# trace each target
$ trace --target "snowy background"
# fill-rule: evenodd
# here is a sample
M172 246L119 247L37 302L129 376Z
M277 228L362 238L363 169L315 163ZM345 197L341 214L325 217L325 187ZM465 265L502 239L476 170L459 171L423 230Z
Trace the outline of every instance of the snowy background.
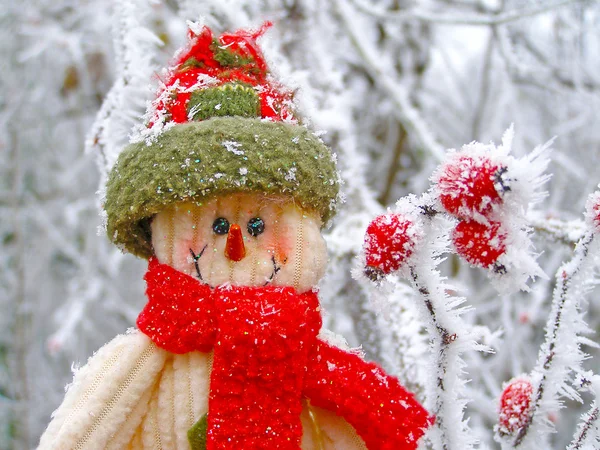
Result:
M369 221L409 193L421 194L429 189L430 177L447 150L474 141L498 143L511 122L515 125L514 155L520 157L555 136L545 199L530 213L538 262L549 278L536 280L528 294L499 295L483 273L450 254L439 270L471 309L461 316L469 336L495 351L487 354L467 345L462 354L465 373L456 376L471 382L457 388L457 397L469 399L463 432L448 448L486 448L501 448L494 438L498 399L507 380L535 369L551 307L554 274L562 262L572 256L575 241L582 235L584 205L600 180L600 2L563 0L210 0L28 1L0 0L0 346L0 449L33 449L71 378L71 364L82 364L94 350L132 325L144 302L142 277L146 264L115 249L99 231L99 191L105 175L152 95L151 79L185 41L187 20L203 19L217 33L242 27L258 27L266 18L275 24L261 42L272 69L285 85L297 90L298 107L337 154L346 201L326 234L330 253L329 271L320 288L328 326L395 374L427 404L427 381L432 375L426 329L414 305L418 300L408 284L394 283L393 290L375 290L366 280L351 278ZM580 416L591 407L592 393L559 392L566 409L551 401L542 412L549 425L535 424L550 448L565 448L577 435ZM600 305L596 288L586 297L584 318L593 332L600 332ZM599 338L593 333L583 351L595 357L583 362L584 369L600 372L599 356L591 344ZM560 379L576 391L582 372L576 366ZM587 438L592 443L598 437L597 419Z

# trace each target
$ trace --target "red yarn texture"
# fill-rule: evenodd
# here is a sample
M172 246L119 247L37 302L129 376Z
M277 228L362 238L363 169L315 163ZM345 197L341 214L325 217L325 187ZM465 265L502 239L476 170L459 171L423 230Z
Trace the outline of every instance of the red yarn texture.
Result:
M218 81L212 87L234 82L251 86L257 91L260 102L261 117L276 121L294 120L293 113L289 105L291 105L292 93L284 89L269 76L267 64L256 40L271 26L271 22L267 22L257 31L239 30L233 33L225 33L216 39L208 27L204 27L199 35L189 32L190 47L180 56L164 81L164 89L158 94L170 89L177 84L178 88L166 101L160 101L155 108L167 114L174 123L188 123L187 105L191 97L193 88L203 76L207 75ZM239 63L226 65L222 65L216 52L225 52L238 59ZM200 86L195 89L205 89Z
M302 408L302 388L308 360L308 350L313 346L321 324L318 301L314 292L298 295L293 288L285 287L228 287L215 290L219 330L215 347L209 399L208 434L213 449L297 449L302 435L300 416Z
M148 303L138 318L138 327L160 347L175 353L214 350L213 368L211 372L207 440L207 449L299 449L302 433L300 418L303 397L309 398L312 404L331 410L345 418L365 441L369 450L416 449L418 440L432 421L421 405L400 384L397 379L388 375L375 364L366 362L356 354L332 346L316 338L322 322L316 292L296 293L292 287L252 287L224 286L213 289L182 273L151 258L146 276Z
M404 450L415 449L418 441L427 427L433 423L433 419L415 399L413 395L404 389L396 378L388 375L376 364L366 362L356 354L348 352L324 342L319 341L311 353L305 381L305 395L310 399L312 404L332 411L345 418L356 430L365 442L369 450Z
M146 294L149 300L137 319L137 326L144 333L158 346L176 354L181 354L193 351L209 352L213 348L216 337L216 316L214 300L209 286L200 283L195 279L182 273L167 265L159 263L156 258L150 258L149 263L149 269L144 278L147 284Z

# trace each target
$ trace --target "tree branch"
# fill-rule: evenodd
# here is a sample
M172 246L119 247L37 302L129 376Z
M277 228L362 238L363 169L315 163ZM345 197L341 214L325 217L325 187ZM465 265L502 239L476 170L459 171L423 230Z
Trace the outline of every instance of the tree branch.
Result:
M375 80L376 84L386 92L397 107L396 113L406 129L413 132L418 140L437 162L443 160L444 149L432 135L430 130L424 121L419 112L411 103L409 95L402 85L399 80L392 79L380 64L383 59L374 48L368 48L364 40L356 34L356 28L352 24L349 16L342 4L342 0L334 0L336 8L344 28L354 47L365 64L365 68L371 77Z
M529 214L527 218L529 223L537 233L544 235L551 241L561 243L565 245L573 246L582 238L585 233L586 229L585 223L581 220L564 221L556 218L547 217L537 214Z
M447 14L440 14L415 8L395 12L381 9L376 9L371 6L364 3L360 0L349 0L362 12L383 20L394 20L398 21L419 20L425 22L452 25L485 26L501 25L517 21L526 18L546 13L571 4L588 1L589 0L563 0L555 3L544 5L517 9L496 14L478 14L462 16Z
M579 431L567 448L566 450L581 450L587 439L589 431L593 428L597 428L599 424L598 423L600 416L600 408L594 404L590 409L586 415L583 421L579 426Z
M538 414L543 404L554 397L564 384L567 374L572 370L577 368L583 359L583 353L578 349L573 355L573 349L561 344L571 341L565 333L581 334L581 327L577 323L575 316L579 311L581 291L574 280L584 269L588 258L590 247L594 239L594 234L589 232L578 242L572 260L559 268L556 276L557 280L552 302L552 311L546 327L546 339L541 348L535 370L540 376L534 390L533 399L526 422L517 434L512 444L513 448L519 448L531 433L531 429ZM583 284L585 280L578 280Z

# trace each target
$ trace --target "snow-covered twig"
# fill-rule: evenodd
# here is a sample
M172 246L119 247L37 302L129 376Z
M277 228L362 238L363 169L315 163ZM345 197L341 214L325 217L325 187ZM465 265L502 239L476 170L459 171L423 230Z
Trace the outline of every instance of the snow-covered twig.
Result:
M504 448L535 448L537 441L551 429L549 424L543 415L547 412L559 410L558 396L562 395L579 400L579 394L567 384L571 371L580 368L585 355L580 348L581 341L579 336L588 333L589 329L582 319L581 302L594 270L594 258L589 258L591 247L594 243L594 234L590 231L583 236L576 246L573 258L558 269L552 303L552 308L546 328L546 339L540 350L537 363L532 376L536 381L531 405L525 422L511 442Z
M435 295L438 290L435 286L428 286L421 278L413 267L410 271L413 285L420 295L428 314L429 323L428 330L431 337L431 351L435 358L434 367L436 367L436 391L432 412L436 418L435 426L439 430L438 443L435 438L430 437L435 444L445 450L462 448L450 437L452 425L451 419L454 414L449 414L452 402L449 397L453 396L454 381L449 376L449 369L458 356L452 345L457 338L457 334L453 332L444 324L444 316L439 313L440 299Z
M505 27L493 26L492 31L498 43L499 54L504 61L508 73L515 83L531 85L543 90L549 91L557 94L572 91L580 92L584 94L589 95L596 91L596 87L594 83L587 82L575 84L572 80L567 79L554 67L548 64L524 64L522 57L518 57L515 53L509 32Z
M350 0L358 9L365 13L384 20L404 21L409 20L419 20L425 22L453 25L486 26L491 26L500 25L517 21L534 16L546 13L562 7L585 1L586 0L564 0L538 6L526 7L500 13L496 14L477 14L463 15L441 14L423 10L419 8L414 8L398 11L391 11L373 8L373 6L365 4L362 0Z
M542 234L549 240L567 245L575 245L585 233L585 225L583 221L577 220L564 221L559 219L542 216L538 213L533 212L528 215L527 219L537 233Z
M595 440L597 445L599 436L598 434L600 423L599 424L600 414L600 408L594 403L591 407L588 412L583 415L582 420L578 427L576 435L573 440L569 445L566 450L581 450L589 448L594 448L591 439ZM596 431L593 435L591 431Z
M374 48L368 48L364 39L357 35L356 31L357 27L351 23L351 18L341 0L334 0L336 7L344 28L353 45L365 64L365 68L381 88L385 90L396 105L397 109L395 110L406 129L413 132L428 152L438 161L443 160L444 149L437 141L417 109L411 103L410 97L401 83L391 78L378 61L383 60Z
M118 106L118 102L120 94L124 87L124 83L122 79L117 79L106 96L91 128L85 143L86 152L93 152L95 149L99 155L97 162L101 173L105 175L109 173L111 166L107 155L106 144L106 131L105 122L109 120L113 112Z
M435 267L440 261L439 256L440 234L441 223L435 218L428 218L424 222L425 232L421 242L435 243L431 248L429 244L424 245L422 256L417 258L418 263L410 266L409 270L411 283L420 296L422 302L419 307L421 319L426 325L431 342L432 367L435 367L435 375L425 383L427 402L436 418L435 428L427 435L434 448L446 450L473 448L474 440L464 416L464 410L467 402L464 392L464 381L460 376L465 365L461 355L465 350L476 348L469 337L468 328L459 316L466 308L455 309L464 302L464 298L453 298L448 296L449 286L445 284L441 275Z
M156 49L164 43L142 24L143 20L148 11L149 6L140 7L135 0L127 0L115 3L113 26L114 30L114 46L117 70L116 79L97 114L86 141L86 150L99 152L98 165L102 176L101 185L127 141L132 127L141 117L146 98L148 81L155 70L153 58Z

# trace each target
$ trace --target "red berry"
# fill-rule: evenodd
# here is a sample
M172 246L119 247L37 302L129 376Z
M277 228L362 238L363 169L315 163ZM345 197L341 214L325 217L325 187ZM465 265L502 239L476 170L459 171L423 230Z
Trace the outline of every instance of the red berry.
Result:
M452 235L452 239L457 253L472 265L487 268L495 264L500 256L505 253L505 235L500 232L500 223L496 222L492 222L488 225L473 221L461 221L456 227Z
M529 411L533 389L532 385L529 379L524 377L519 377L510 381L504 390L500 399L499 424L499 430L500 434L513 434L525 425L529 417Z
M593 232L598 233L600 232L600 191L596 191L588 197L586 205L586 214L589 223L592 227Z
M508 189L502 185L501 175L505 172L505 168L493 162L488 157L463 155L451 160L441 167L437 184L441 203L447 212L463 219L472 218L475 212L485 216L491 212L492 205L500 203L502 199L498 191L497 186L501 188L501 192Z
M415 227L414 223L403 216L399 214L386 214L377 217L370 223L366 231L364 247L367 267L366 272L369 277L373 278L377 278L382 274L386 274L399 269L406 260L412 253L414 249L414 239Z

